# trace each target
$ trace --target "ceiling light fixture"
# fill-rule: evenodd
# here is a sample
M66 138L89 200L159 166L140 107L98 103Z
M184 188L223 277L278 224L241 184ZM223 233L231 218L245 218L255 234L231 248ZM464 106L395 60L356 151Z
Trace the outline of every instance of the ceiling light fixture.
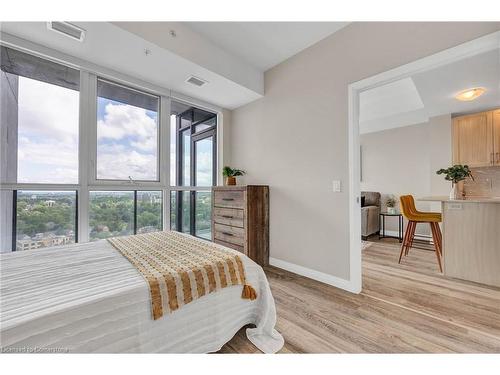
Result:
M478 88L472 88L464 90L455 95L455 99L462 101L471 101L476 99L482 95L486 90L485 89L481 87L476 87Z

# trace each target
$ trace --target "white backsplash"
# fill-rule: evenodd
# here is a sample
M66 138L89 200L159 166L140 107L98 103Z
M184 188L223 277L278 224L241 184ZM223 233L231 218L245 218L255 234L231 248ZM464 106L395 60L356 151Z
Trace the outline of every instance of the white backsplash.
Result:
M464 184L464 188L466 196L493 197L500 197L500 167L483 167L481 168L471 168L474 177L474 181L467 179Z

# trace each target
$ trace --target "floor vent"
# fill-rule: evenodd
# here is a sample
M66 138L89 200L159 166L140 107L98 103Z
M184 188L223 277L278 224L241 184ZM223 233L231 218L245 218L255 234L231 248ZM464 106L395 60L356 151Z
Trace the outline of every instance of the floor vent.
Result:
M81 42L84 40L85 34L85 30L72 24L67 22L55 21L51 21L47 23L48 30L49 29Z
M208 82L200 78L194 76L190 76L186 81L186 82L194 85L200 87L206 84Z

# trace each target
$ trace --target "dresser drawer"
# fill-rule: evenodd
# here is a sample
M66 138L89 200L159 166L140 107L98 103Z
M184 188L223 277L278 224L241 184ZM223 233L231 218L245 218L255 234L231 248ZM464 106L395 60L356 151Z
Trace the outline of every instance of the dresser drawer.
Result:
M245 238L245 229L236 227L215 223L214 226L214 239L241 246L244 246Z
M239 208L241 209L244 208L244 190L214 190L214 206L218 207Z
M244 209L223 208L219 207L214 207L214 211L213 214L215 223L223 224L231 226L234 226L242 228L244 227Z
M215 239L214 242L216 243L224 246L238 251L244 254L245 254L244 249L244 247L239 245L233 244L223 241Z

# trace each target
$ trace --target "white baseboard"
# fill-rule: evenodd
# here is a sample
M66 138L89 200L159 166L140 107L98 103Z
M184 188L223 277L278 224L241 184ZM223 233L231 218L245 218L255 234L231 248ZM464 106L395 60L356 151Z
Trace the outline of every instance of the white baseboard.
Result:
M269 262L270 265L307 277L314 280L319 281L332 286L354 293L360 293L360 290L356 288L352 285L351 281L308 268L288 262L278 259L270 257Z

